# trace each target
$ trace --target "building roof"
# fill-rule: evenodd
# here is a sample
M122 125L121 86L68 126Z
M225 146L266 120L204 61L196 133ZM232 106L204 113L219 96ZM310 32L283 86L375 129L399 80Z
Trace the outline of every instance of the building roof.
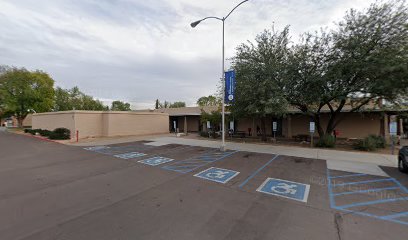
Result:
M202 107L192 107L172 108L163 108L151 110L150 109L144 110L138 110L136 111L144 112L148 111L150 112L167 113L171 116L200 116L203 110L204 111L210 114L213 110L214 111L220 110L218 106L206 106Z
M202 107L193 107L171 108L165 108L150 110L152 109L140 110L135 110L138 112L150 112L167 113L171 116L200 116L203 111L210 113L213 111L222 110L217 106L206 106ZM374 112L386 112L390 113L407 112L407 109L397 109L387 108L381 104L379 104L375 101L371 101L366 105L360 108L359 112L367 112L365 113ZM298 114L303 113L299 109L293 106L289 106L287 110L287 114ZM353 107L349 101L343 108L341 112L349 112ZM322 113L329 113L330 111L329 107L326 104L321 110ZM337 107L334 103L332 108L336 109ZM231 112L226 112L227 115Z

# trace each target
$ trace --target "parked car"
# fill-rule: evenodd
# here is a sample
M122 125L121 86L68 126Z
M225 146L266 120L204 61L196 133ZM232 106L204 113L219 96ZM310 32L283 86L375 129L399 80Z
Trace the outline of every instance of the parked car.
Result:
M400 149L398 159L398 167L401 172L408 173L408 146L405 146Z

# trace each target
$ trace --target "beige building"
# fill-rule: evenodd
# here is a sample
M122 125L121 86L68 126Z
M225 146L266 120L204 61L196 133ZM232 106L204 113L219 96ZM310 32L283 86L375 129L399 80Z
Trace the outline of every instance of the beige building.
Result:
M207 131L206 123L201 123L201 115L203 110L208 113L219 110L218 107L186 107L182 108L171 108L151 110L142 110L130 112L95 111L77 111L55 112L34 114L32 118L32 127L51 130L60 127L70 128L73 139L78 130L79 138L121 136L155 134L167 133L176 131L185 133L194 132ZM363 138L371 134L389 137L389 121L398 121L398 135L404 135L402 119L394 118L399 112L392 111L388 111L372 108L363 110L357 113L343 112L339 116L342 120L335 129L338 133L338 138ZM310 135L309 130L310 118L297 110L291 109L284 117L278 118L269 117L266 122L266 133L269 137L275 135L272 128L273 122L277 123L276 137L286 138L290 139L304 135ZM254 117L250 118L233 119L233 125L234 131L246 136L256 136L258 128L260 130L261 124L260 119ZM322 128L325 129L329 118L329 111L324 108L321 117ZM231 123L226 123L226 129L230 129Z
M335 130L339 133L338 138L363 138L371 134L389 137L389 131L388 127L391 118L399 113L395 111L380 110L373 105L368 105L366 108L359 112L352 113L348 112L341 112L338 117L343 119L337 126ZM206 124L201 123L200 117L202 110L208 113L218 110L218 107L186 107L182 108L171 108L151 110L144 110L144 111L165 113L169 114L169 119L168 128L170 132L174 132L176 128L181 132L193 132L206 131ZM271 117L267 119L266 126L266 134L273 137L273 129L272 131L273 122L277 122L277 127L276 136L284 138L293 138L300 135L310 135L309 130L310 118L299 111L295 109L290 109L284 118L275 118ZM257 129L261 127L261 122L259 118L252 118L234 119L234 130L249 136L251 132L252 137L257 134ZM322 125L325 130L329 117L329 113L328 109L323 109L321 120ZM398 135L403 135L403 119L397 119L398 123ZM230 123L226 123L226 129L229 129ZM343 109L347 111L349 107Z
M127 112L105 111L64 111L60 112L51 112L34 114L32 118L32 129L42 129L53 130L62 127L69 129L71 132L71 138L75 138L78 131L79 138L102 137L141 135L168 133L168 129L169 115L165 113L143 112Z
M197 132L205 130L206 126L201 123L201 117L202 111L209 113L213 111L217 111L219 107L209 106L203 107L194 107L172 108L166 108L151 110L142 110L145 111L169 114L169 123L168 128L170 132L174 132L178 129L179 132L185 132L183 133L192 132Z

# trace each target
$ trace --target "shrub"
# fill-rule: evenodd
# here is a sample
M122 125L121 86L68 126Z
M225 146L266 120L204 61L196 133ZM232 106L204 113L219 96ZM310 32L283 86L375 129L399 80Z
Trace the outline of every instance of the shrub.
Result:
M385 148L386 146L386 142L383 136L370 135L368 136L362 140L358 141L354 146L354 148L358 150L369 151L373 151L379 148Z
M207 132L202 131L200 132L199 133L201 137L205 137L208 138L209 137L209 133Z
M24 133L30 133L31 131L31 129L24 129Z
M376 143L376 148L385 148L386 146L386 141L384 137L380 136L373 135L369 135L368 138L372 138Z
M50 134L49 138L55 140L65 140L70 139L70 130L65 128L57 128Z
M358 141L354 146L354 147L356 150L369 151L373 151L377 149L377 144L376 139L368 137L367 137L362 140Z
M41 136L48 137L52 134L52 131L40 129L38 132Z
M335 146L335 137L331 135L324 135L324 136L319 138L318 142L316 144L317 147L328 148L334 148Z

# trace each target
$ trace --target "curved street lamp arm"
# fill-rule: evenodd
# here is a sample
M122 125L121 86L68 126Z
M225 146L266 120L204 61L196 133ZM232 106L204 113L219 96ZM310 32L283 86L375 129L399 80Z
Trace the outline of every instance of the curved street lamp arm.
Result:
M216 19L222 21L223 21L223 19L218 17L214 17L213 16L209 17L206 17L200 20L201 21L203 21L207 19Z
M226 17L224 17L224 21L225 20L231 15L233 11L239 7L239 6L248 1L250 0L245 0L243 1L236 6L228 13Z

